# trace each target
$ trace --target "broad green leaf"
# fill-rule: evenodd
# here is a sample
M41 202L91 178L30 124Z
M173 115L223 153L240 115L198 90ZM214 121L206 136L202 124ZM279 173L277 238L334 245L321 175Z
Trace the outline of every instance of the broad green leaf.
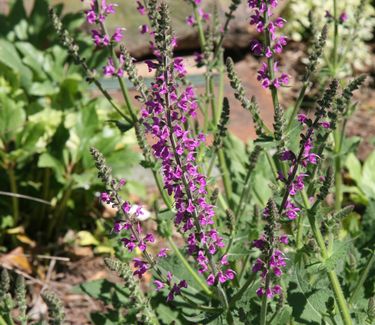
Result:
M36 76L39 80L46 79L47 76L43 70L43 66L44 64L45 58L42 52L38 50L31 44L27 42L17 42L15 45L20 52L22 53L23 57L22 61L32 70L36 73Z
M77 234L78 241L79 245L84 246L89 246L93 245L95 246L99 244L98 240L93 236L93 234L88 231L79 231Z
M334 244L333 251L330 257L325 261L323 265L326 270L330 271L334 270L339 262L343 262L344 261L344 257L347 256L349 250L351 245L351 241L335 241Z
M129 293L127 289L122 287L121 285L115 284L105 279L99 279L101 280L96 280L84 283L77 285L72 288L72 292L80 294L86 294L92 298L99 299L105 303L110 303L113 290L119 294L120 299L124 304L129 303Z
M178 317L178 313L177 311L172 309L170 306L166 306L165 304L159 304L156 309L156 312L160 320L161 324L166 325L172 324L181 325L181 322L177 319Z
M24 5L24 1L22 0L16 0L11 2L10 1L11 5L9 14L7 18L9 22L9 24L14 26L18 22L22 20L23 19L27 19L27 16L26 11Z
M353 137L345 138L343 140L342 147L341 151L339 155L345 158L349 153L354 153L360 143L361 139L360 137L354 136Z
M289 306L291 306L293 310L292 314L296 322L300 324L320 325L322 322L322 315L327 311L326 303L331 295L327 288L315 286L313 288L307 281L307 273L298 267L294 267L293 270L292 280L289 285L288 292L288 298L287 298Z
M52 96L58 93L59 89L50 82L52 81L47 81L40 83L36 82L35 81L29 89L29 91L30 95L37 96Z
M25 87L29 87L31 83L32 78L32 74L29 68L23 64L20 58L14 45L4 39L0 39L0 62L17 72L19 74L22 86Z
M353 180L358 184L360 183L362 176L362 167L360 162L356 156L352 153L350 153L347 157L346 159L345 166L348 170L350 176L352 180Z
M3 94L0 94L0 136L6 142L13 138L18 132L21 132L23 127L26 120L26 116L25 112L22 107L22 103L17 103L7 96Z
M64 177L64 167L62 162L51 155L51 154L47 152L42 154L39 158L38 163L38 167L43 168L52 168L55 174L56 180L62 184L66 184L66 181Z
M292 309L290 306L286 306L282 308L274 319L272 323L274 325L285 325L289 324L291 317L292 313Z
M115 311L112 310L105 313L101 312L97 312L91 313L90 317L93 324L96 325L114 325L121 324L119 320L119 313L117 310Z
M362 178L360 184L360 186L363 191L368 197L369 198L375 199L375 151L370 154L370 155L366 160L364 163L362 173Z

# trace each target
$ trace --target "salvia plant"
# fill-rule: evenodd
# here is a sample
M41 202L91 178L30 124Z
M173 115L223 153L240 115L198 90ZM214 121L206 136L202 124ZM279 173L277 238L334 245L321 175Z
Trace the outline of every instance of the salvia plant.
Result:
M14 276L4 268L1 272L1 277L0 282L1 286L0 293L0 325L9 325L18 324L25 325L33 323L27 313L28 309L26 285L24 277L21 275ZM64 318L64 308L61 301L53 291L43 291L41 295L48 309L49 319L48 324L58 325L63 324ZM42 324L40 321L38 324Z
M288 15L290 18L290 23L287 28L290 36L294 40L308 39L310 35L327 23L337 25L337 27L331 29L332 37L339 30L341 47L340 60L340 77L347 76L348 78L354 69L358 69L362 70L372 62L367 42L373 38L373 30L375 23L374 12L374 8L370 1L365 0L329 1L312 0L304 1L292 0L289 6ZM327 52L332 51L335 46L334 37L329 39L327 46ZM356 54L351 50L354 45L356 49ZM310 12L310 16L306 14Z
M140 33L149 34L152 58L144 62L155 77L149 85L138 75L134 60L126 49L126 29L121 27L109 31L106 24L108 17L116 13L117 4L93 0L84 11L95 48L107 54L107 62L102 68L92 67L82 55L78 44L65 28L56 12L50 11L53 26L76 64L80 66L88 82L96 86L118 114L117 125L125 132L133 130L143 155L142 166L150 170L160 195L154 206L157 234L147 230L143 216L146 211L123 196L126 179L114 177L102 153L93 146L90 150L105 189L100 196L101 201L114 207L118 213L111 232L133 257L128 261L105 259L106 266L125 280L136 317L133 322L148 324L346 324L370 324L374 318L373 284L365 287L373 277L370 272L374 263L373 240L364 244L351 236L345 222L355 208L349 204L343 208L341 151L336 150L343 142L346 121L352 110L352 93L363 84L365 77L361 76L347 81L337 79L337 68L339 54L338 21L324 26L313 40L299 94L291 110L282 107L278 90L294 82L283 68L280 57L289 40L282 32L287 20L276 15L280 2L276 0L249 0L250 23L258 34L251 43L249 51L259 58L258 82L271 96L274 112L273 127L265 125L255 98L248 99L232 59L224 57L223 40L240 2L231 0L222 23L216 10L205 12L202 0L188 0L192 13L186 20L187 24L198 31L200 50L195 56L197 65L204 68L205 92L199 96L188 79L183 57L173 57L178 41L172 28L167 3L154 0L136 1L139 14L147 17L149 23L140 27ZM230 103L224 96L224 78L227 74L236 99L251 116L258 138L246 146L229 133ZM335 34L331 73L324 83L311 112L302 111L304 99L311 90L313 78L320 72L320 63L331 28ZM103 77L118 80L124 103L118 103L103 86ZM125 76L131 82L138 93L134 100L130 95ZM150 274L153 288L142 290L148 283Z

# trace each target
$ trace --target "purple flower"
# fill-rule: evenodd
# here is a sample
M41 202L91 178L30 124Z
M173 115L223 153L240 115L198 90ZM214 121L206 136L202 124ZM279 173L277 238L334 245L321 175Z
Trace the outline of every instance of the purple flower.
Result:
M134 264L134 268L136 269L133 274L139 276L137 277L142 278L143 274L148 270L148 264L144 261L138 258L134 258L133 260Z
M207 279L207 284L210 286L214 285L215 281L215 276L212 274L210 274Z
M236 272L231 269L227 269L225 272L225 274L227 278L227 279L232 280L234 279Z
M226 255L224 255L221 259L220 261L221 265L228 265L229 264L228 260L228 256Z
M274 58L276 52L279 55L287 44L287 38L284 36L277 36L277 29L282 29L287 21L281 17L279 17L272 21L269 19L265 20L264 14L269 17L273 16L273 10L279 5L277 0L268 1L262 0L249 0L248 4L252 11L250 18L250 25L253 25L259 33L263 33L268 32L270 36L270 44L265 45L257 40L252 41L250 45L251 51L256 55L263 55L269 59ZM262 67L258 72L258 79L264 88L270 88L271 86L277 88L288 84L289 80L289 76L287 74L283 74L280 76L275 76L272 81L267 72L268 68L264 68L265 62ZM275 72L278 70L277 62L274 67Z
M273 286L272 290L273 294L277 295L281 294L282 290L281 286L280 285L276 285L274 286Z
M96 14L94 10L88 10L90 11L86 11L86 19L89 24L95 24L97 19L97 18Z
M255 55L260 56L262 55L264 50L263 45L259 40L252 40L250 44L250 49L254 54Z
M187 17L186 20L187 25L192 26L194 26L196 22L194 17L191 15Z
M145 34L149 32L149 28L147 24L144 24L140 26L139 29L141 34Z
M137 8L138 12L142 15L145 15L146 14L146 10L145 8L140 1L135 2L137 3Z
M330 128L331 125L330 122L326 121L322 121L321 123L320 121L320 125L324 128L326 129Z
M342 25L343 24L348 20L348 15L345 11L341 13L339 17L339 21Z
M292 150L288 150L281 153L280 158L281 161L293 161L297 158L296 157Z
M297 119L299 122L304 124L305 123L308 121L308 118L306 114L298 114L297 117Z
M165 286L166 285L162 282L158 280L154 280L154 282L153 282L156 287L157 292L158 291L162 290Z
M105 203L109 204L111 201L111 199L108 193L106 192L102 192L100 196L100 200L104 203Z
M113 76L115 74L116 70L114 66L113 61L110 57L107 64L103 69L104 76L109 77Z
M256 295L257 293L258 297L262 297L264 294L264 289L261 287L256 290Z
M122 41L123 36L122 34L125 29L124 28L120 28L118 26L115 30L114 35L113 33L112 40L117 43L118 43Z
M155 240L154 236L150 233L146 235L144 239L145 242L149 242L154 243L155 241Z
M127 200L122 206L123 211L127 214L129 214L131 209L131 205Z
M288 237L287 235L283 235L279 237L279 242L284 244L287 245L289 241Z
M157 255L160 259L161 258L167 257L167 251L170 250L166 248L162 248Z

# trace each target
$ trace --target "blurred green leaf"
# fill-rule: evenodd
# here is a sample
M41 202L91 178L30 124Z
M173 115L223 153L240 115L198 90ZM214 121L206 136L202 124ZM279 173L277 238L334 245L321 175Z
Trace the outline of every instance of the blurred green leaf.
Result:
M66 182L64 175L65 172L63 164L60 160L57 159L47 152L44 152L39 158L38 163L38 167L43 168L50 168L54 171L57 181L61 183L61 184L65 184Z
M17 103L7 96L3 94L0 94L0 137L3 138L7 142L14 138L16 134L22 130L24 126L26 120L26 116L25 112L22 107L24 103Z
M358 184L360 183L362 176L362 167L360 162L356 156L355 157L354 153L350 153L347 157L345 162L345 166L348 170L350 177Z
M20 77L21 83L23 87L29 87L31 84L32 74L29 68L23 64L20 58L14 45L4 39L0 39L0 62L17 72Z
M364 163L362 173L362 178L360 184L361 189L364 191L369 198L375 199L375 151L370 154L370 155L366 160Z

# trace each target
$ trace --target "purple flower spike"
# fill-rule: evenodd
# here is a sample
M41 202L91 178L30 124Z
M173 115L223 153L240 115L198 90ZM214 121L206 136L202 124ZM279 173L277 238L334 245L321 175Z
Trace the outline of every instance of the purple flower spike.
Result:
M264 44L257 40L251 41L250 48L253 53L258 56L263 56L270 60L274 59L276 54L282 53L283 49L287 44L287 38L284 36L277 36L277 30L283 28L286 22L282 17L278 17L272 21L273 12L278 4L277 0L268 1L264 0L249 0L248 4L252 11L250 18L250 25L253 25L259 33L267 33L270 37L270 44ZM262 67L258 72L258 79L261 83L263 88L268 88L272 87L277 88L287 85L289 82L289 76L284 73L271 79L271 74L269 74L268 68L264 68L265 62ZM277 60L274 69L276 73L278 71Z

